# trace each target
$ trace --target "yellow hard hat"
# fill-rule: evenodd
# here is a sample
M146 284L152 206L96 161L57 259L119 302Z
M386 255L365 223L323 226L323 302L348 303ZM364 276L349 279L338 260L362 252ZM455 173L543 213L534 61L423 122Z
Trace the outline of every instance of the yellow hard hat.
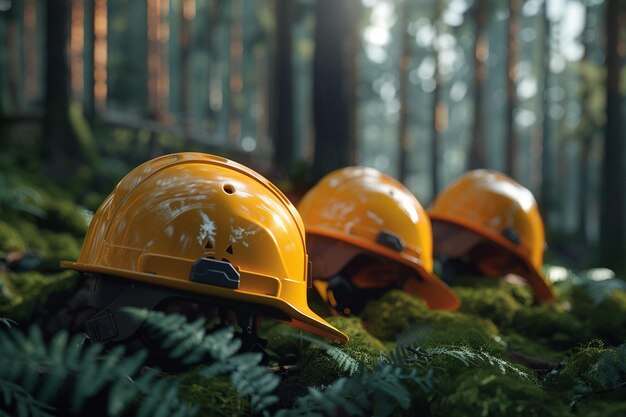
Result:
M543 254L545 246L544 228L535 199L530 191L502 173L488 170L474 170L465 174L439 194L429 211L433 226L435 256L455 258L469 254L476 249L473 262L477 262L481 272L491 275L503 275L507 273L513 273L524 278L533 289L536 299L550 301L555 299L550 283L542 273Z
M310 279L303 224L297 210L272 183L247 167L220 157L198 153L178 153L157 158L140 165L124 177L95 213L77 262L62 262L64 267L82 272L126 279L225 302L229 305L245 305L262 315L278 317L306 330L334 340L347 341L347 337L312 311L307 304L307 290Z
M358 167L347 167L330 173L305 195L297 207L304 221L307 237L307 245L313 266L314 285L327 302L332 295L327 294L328 281L339 273L352 261L360 255L372 255L401 266L410 272L408 279L395 283L405 290L424 299L431 308L453 310L459 307L459 299L446 284L433 274L431 223L425 211L412 193L396 180L372 168ZM378 287L376 273L360 277L360 287Z

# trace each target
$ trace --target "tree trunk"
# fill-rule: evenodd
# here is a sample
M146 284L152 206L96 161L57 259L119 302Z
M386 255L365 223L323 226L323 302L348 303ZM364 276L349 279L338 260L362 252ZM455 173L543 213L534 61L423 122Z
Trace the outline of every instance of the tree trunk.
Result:
M93 125L95 117L94 82L94 48L95 36L94 32L95 16L94 0L84 0L84 54L83 56L84 68L83 108L83 115L90 125Z
M23 110L23 96L22 81L23 67L22 50L21 46L22 40L22 14L23 3L13 2L8 12L7 25L6 45L7 51L7 63L9 102L12 108L13 113L17 113Z
M551 173L552 162L550 148L551 131L550 126L550 100L549 93L551 74L550 64L551 54L551 25L548 16L548 8L546 0L543 7L543 40L544 44L543 53L543 68L542 111L542 133L541 168L541 184L539 196L539 204L544 216L551 211L552 207L551 201L552 183L553 179Z
M433 106L431 148L431 191L433 200L438 194L440 187L439 164L439 142L440 140L439 133L443 131L443 108L440 100L441 78L439 68L439 52L435 43L433 48L435 67L434 71L435 87L433 92L432 103ZM443 0L436 0L434 7L433 25L435 26L435 40L439 34L440 18L443 6Z
M578 228L583 245L587 243L589 184L589 173L590 169L589 165L591 148L596 133L597 127L592 113L589 104L592 86L582 75L579 81L584 91L581 98L582 110L582 121L581 142L579 151L578 170L579 181L578 220ZM582 42L584 49L583 62L589 61L591 49L592 45L588 35L589 31L589 22L591 15L591 6L587 4L585 14L585 26L583 30Z
M52 168L66 168L60 170L54 169L52 174L61 176L66 170L68 161L76 155L77 151L75 142L69 119L69 73L67 51L69 36L69 22L70 0L55 0L47 3L46 30L46 67L45 108L42 150L44 159L50 161Z
M602 188L600 230L600 258L605 266L621 271L626 269L625 256L626 252L625 227L625 216L626 210L624 194L626 190L624 176L624 160L625 142L622 120L623 101L619 88L621 61L622 42L619 37L623 21L620 11L620 0L606 0L606 67L607 71L606 86L606 121L604 134L604 158L602 166Z
M408 100L408 76L411 60L411 47L414 41L408 30L410 10L410 5L409 0L404 0L403 7L401 11L401 21L400 26L402 33L402 52L399 63L399 99L400 103L399 116L399 150L398 159L399 165L398 178L401 182L405 182L409 171L409 165L410 147L408 125L410 110Z
M316 26L314 35L315 45L313 68L313 107L315 138L315 147L313 167L313 176L318 178L333 170L351 163L352 148L355 142L353 123L355 105L351 79L353 64L349 61L355 56L349 51L354 47L352 43L356 20L350 14L352 2L327 0L318 0L315 7L316 19Z
M519 22L520 0L510 0L509 5L508 35L507 40L507 93L506 116L506 141L507 145L506 158L506 173L514 178L517 173L517 136L515 128L514 112L517 106L516 86L518 54L517 39L517 35L519 32Z
M289 0L275 0L277 22L275 46L276 50L276 58L273 83L274 87L274 104L273 109L275 113L272 117L274 144L274 156L273 161L275 169L284 174L288 175L292 173L294 167L295 151L293 120L293 87L292 64L292 34L293 2Z
M488 18L486 6L486 0L476 0L474 7L475 33L474 52L475 59L474 63L475 67L474 72L474 113L468 165L469 169L485 168L487 165L487 157L483 119L482 115L483 109L483 90L487 72L485 62L487 58L489 46L487 37L485 32Z
M184 137L189 137L190 119L190 99L191 95L190 70L190 49L191 37L190 8L195 6L188 0L183 0L180 9L180 87L180 123Z

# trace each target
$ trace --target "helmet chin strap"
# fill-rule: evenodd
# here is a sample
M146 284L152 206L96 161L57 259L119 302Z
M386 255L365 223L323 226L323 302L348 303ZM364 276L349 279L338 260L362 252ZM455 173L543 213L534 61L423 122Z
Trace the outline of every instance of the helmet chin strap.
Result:
M339 313L347 316L351 314L357 314L361 312L368 302L381 296L390 289L389 287L377 288L360 288L353 284L351 280L341 273L334 276L327 281L328 285L326 289L327 298L329 303L334 310Z

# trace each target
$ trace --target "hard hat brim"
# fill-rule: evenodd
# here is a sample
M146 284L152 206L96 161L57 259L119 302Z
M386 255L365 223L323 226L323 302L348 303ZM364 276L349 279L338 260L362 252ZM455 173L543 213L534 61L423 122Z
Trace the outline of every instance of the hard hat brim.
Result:
M477 227L473 224L454 218L438 214L430 214L432 224L434 230L438 222L448 224L464 230L468 230L497 245L513 255L519 262L524 267L525 273L521 275L532 289L536 300L546 302L554 302L555 298L551 283L545 276L539 268L532 263L528 256L521 252L519 248L505 237L492 232L484 228ZM437 253L437 241L435 237L434 242L435 253Z
M66 261L61 261L61 267L81 272L102 274L131 279L150 284L160 285L174 289L196 294L203 294L236 302L256 304L278 310L291 318L291 324L320 336L336 341L345 342L349 340L348 336L336 329L310 309L306 301L300 305L293 305L276 296L223 288L217 286L171 278L164 276L109 267L92 265Z
M403 252L399 252L387 247L345 234L340 234L330 230L314 228L306 228L307 235L316 235L329 238L343 242L361 249L384 257L398 262L408 267L414 271L420 279L408 279L402 289L423 299L431 309L435 309L452 311L458 309L460 305L460 298L441 279L434 274L427 271L422 265L419 259ZM312 270L315 271L315 263Z

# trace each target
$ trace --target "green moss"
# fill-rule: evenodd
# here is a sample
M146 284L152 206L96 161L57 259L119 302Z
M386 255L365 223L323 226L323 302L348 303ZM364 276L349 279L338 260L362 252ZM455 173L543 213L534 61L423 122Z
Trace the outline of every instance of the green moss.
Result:
M6 222L0 221L0 251L4 252L13 251L11 250L23 251L26 249L26 245L23 239L18 231L13 227Z
M575 411L576 411L576 415L588 417L622 417L626 415L626 401L623 400L619 401L613 401L600 397L601 398L587 399L576 404Z
M513 331L509 331L501 337L506 344L508 350L519 352L529 357L543 361L557 363L563 359L563 353L559 350L552 347L545 341L532 337L527 337Z
M250 414L250 405L247 399L239 397L229 378L225 377L205 378L193 372L189 372L180 378L179 397L182 400L200 406L198 416L246 416Z
M550 346L561 349L568 349L584 341L586 337L586 333L584 323L569 313L562 310L557 305L544 304L536 306L522 308L516 311L513 320L512 327L518 332L527 336L546 341Z
M490 290L492 294L499 298L503 297L502 294L508 294L513 300L517 304L524 306L532 305L534 298L532 290L529 286L522 284L516 284L504 281L505 280L490 277L472 276L463 276L455 278L454 286L455 290L463 289ZM509 299L505 297L507 306Z
M498 326L507 326L511 324L515 311L523 306L511 293L508 289L502 286L492 286L487 288L473 287L455 287L456 292L460 297L462 301L460 311L473 314L490 319Z
M381 340L394 341L400 333L419 323L428 315L430 311L426 304L421 300L405 292L398 290L393 290L388 292L378 300L370 302L363 311L361 315L366 327L370 333Z
M424 345L429 346L469 346L473 348L482 348L492 351L504 351L504 346L499 341L500 339L497 327L490 321L477 316L461 313L437 312L434 312L426 318L427 322L431 323L433 331L424 341Z
M45 275L38 272L31 271L29 272L0 274L0 280L2 281L8 295L6 302L0 304L0 316L5 316L21 323L28 322L35 311L44 305L50 295L57 293L69 291L76 285L76 274L72 271L65 271L60 273L49 275Z
M611 344L615 344L622 343L626 338L626 291L615 291L597 306L593 311L590 318L591 322L591 328L594 333L594 336L602 338Z
M276 320L263 320L260 324L258 331L259 336L268 342L266 350L270 353L272 359L279 361L284 361L291 362L288 358L299 356L305 344L302 340L296 337L303 331L293 326Z
M370 371L374 370L382 355L387 353L386 346L379 340L374 337L365 330L360 319L356 317L331 317L327 319L330 323L350 337L350 341L346 343L334 344L333 347L345 353L362 367ZM300 381L310 386L319 386L328 384L340 377L349 375L349 371L341 367L333 352L327 352L325 348L312 343L304 352L301 362L301 372L299 377Z
M582 347L574 349L566 353L566 357L562 362L562 367L551 374L547 377L544 384L547 389L553 391L561 391L571 397L576 386L579 384L585 383L587 374L598 360L602 353L606 351L602 342L595 341Z
M575 288L572 294L572 313L582 321L593 338L600 338L610 344L619 344L626 340L626 291L622 291L618 290L614 291L599 303L594 302L584 288Z
M544 391L535 381L524 379L512 374L499 374L487 369L472 369L461 373L448 380L445 385L438 386L439 390L435 394L431 404L431 413L433 417L440 416L453 417L478 416L505 417L518 416L522 417L567 416L572 415L567 406L554 397Z
M431 310L425 305L423 301L405 292L393 290L387 293L380 299L369 304L365 309L362 315L366 327L374 336L386 341L395 341L399 336L411 338L410 334L417 330L420 334L419 344L430 346L435 345L467 345L473 347L484 347L490 350L503 350L502 346L496 341L498 337L498 328L490 321L473 315L457 312L450 312ZM422 331L428 329L427 333Z

